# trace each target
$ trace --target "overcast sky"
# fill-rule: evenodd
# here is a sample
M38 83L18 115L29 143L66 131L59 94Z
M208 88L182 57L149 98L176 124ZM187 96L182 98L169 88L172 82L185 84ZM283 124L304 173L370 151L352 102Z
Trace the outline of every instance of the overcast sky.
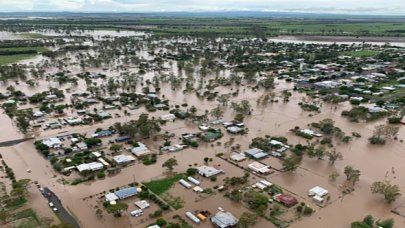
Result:
M405 0L0 0L0 11L5 12L28 11L40 11L44 12L49 11L100 12L166 12L185 11L189 12L198 11L241 11L245 10L254 11L271 11L294 12L340 13L361 14L405 15Z

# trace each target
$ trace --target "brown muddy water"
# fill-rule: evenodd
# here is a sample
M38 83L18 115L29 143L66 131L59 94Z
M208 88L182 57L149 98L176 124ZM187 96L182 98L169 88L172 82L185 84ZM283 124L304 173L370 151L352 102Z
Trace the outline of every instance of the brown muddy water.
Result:
M293 173L275 173L265 177L269 181L293 193L299 200L312 206L316 211L312 216L302 218L292 223L291 227L349 227L350 223L370 214L379 219L394 218L396 227L405 227L405 219L390 212L391 209L405 203L405 197L401 197L391 206L387 205L379 195L371 195L369 186L375 181L388 180L405 190L405 180L401 174L405 173L405 144L399 141L391 141L383 146L371 146L367 141L375 126L384 123L380 121L369 123L351 123L340 115L341 111L350 109L350 105L346 103L335 106L323 104L321 113L311 116L306 112L302 111L298 104L305 95L294 92L289 102L283 103L279 97L279 103L271 103L265 106L257 106L256 101L261 95L269 93L262 90L254 91L246 86L236 87L218 87L214 90L223 94L239 89L239 94L231 99L232 101L249 100L254 110L251 116L247 116L244 122L250 132L246 135L231 135L225 132L225 136L219 140L222 144L210 143L202 143L198 149L187 149L179 152L160 155L155 165L145 166L140 163L124 168L119 174L89 183L85 183L75 186L65 185L60 181L62 177L54 172L49 162L36 152L31 140L12 147L1 148L1 153L8 164L13 168L17 179L28 178L48 187L58 195L67 209L78 219L82 227L144 227L152 222L146 218L154 207L147 211L141 219L128 216L135 199L128 199L130 208L124 217L117 219L105 213L102 219L96 217L95 212L96 200L87 198L132 182L142 182L163 177L168 174L162 166L163 162L172 156L178 160L179 165L175 167L174 172L183 172L195 163L202 166L204 157L213 157L212 165L219 166L226 172L218 178L217 183L212 183L208 180L202 180L203 187L211 187L222 182L223 177L242 176L244 171L214 156L218 153L224 153L227 157L231 151L222 145L234 137L234 145L239 144L242 151L248 148L252 138L268 135L288 137L289 144L306 143L304 139L292 134L289 130L297 126L305 129L308 124L329 118L334 120L336 126L340 128L349 136L352 132L358 132L363 136L347 144L335 143L336 150L341 152L344 157L342 161L337 161L334 166L328 165L328 161L305 158L300 167ZM185 202L184 207L178 210L164 215L169 222L174 214L178 214L187 220L184 215L185 211L208 210L214 214L219 206L239 217L247 209L231 202L219 193L202 200L195 193L176 184L168 193L182 198ZM197 106L199 115L217 106L217 102L202 100L193 93L183 93L182 89L172 90L170 85L162 83L160 95L165 95L171 106L185 104ZM138 117L145 109L141 108L136 110L129 110L130 116L115 117L91 126L68 127L56 130L40 131L34 135L39 139L73 132L92 134L96 128L109 126L116 122L124 122ZM40 79L37 87L32 88L22 83L17 85L13 82L0 86L2 91L11 84L17 87L28 95L43 91L52 86L64 89L71 88L71 92L65 94L69 103L70 93L87 91L85 83L80 79L78 86L62 85ZM361 171L360 181L356 185L354 192L340 199L341 186L345 180L343 170L346 165L350 165ZM307 195L308 189L319 185L329 190L332 203L322 208L315 205ZM162 132L167 131L175 134L177 139L183 133L198 132L198 125L187 121L177 120L163 126ZM11 121L3 112L0 116L1 128L0 141L22 138ZM53 216L45 200L29 189L31 202L41 216ZM284 89L292 89L294 84L276 80L277 85L275 91L278 97ZM91 69L92 72L106 73L110 77L119 77L119 72L99 69ZM280 161L273 158L266 158L263 162L276 168L281 167ZM262 219L254 226L261 228L274 227L271 223ZM228 106L223 119L232 120L235 114ZM157 151L159 144L151 140L144 141L152 150ZM330 182L327 177L336 170L340 175L335 182ZM158 117L167 113L167 111L157 111L148 115ZM405 139L405 128L401 126L398 139ZM196 227L213 227L208 221ZM76 66L71 69L73 75L81 70ZM45 59L39 58L31 61L35 64ZM112 115L123 111L111 110ZM240 165L246 165L251 161L245 161ZM31 169L32 173L27 173L26 169ZM30 104L23 107L36 107ZM55 68L48 72L57 72ZM151 78L153 74L144 76Z

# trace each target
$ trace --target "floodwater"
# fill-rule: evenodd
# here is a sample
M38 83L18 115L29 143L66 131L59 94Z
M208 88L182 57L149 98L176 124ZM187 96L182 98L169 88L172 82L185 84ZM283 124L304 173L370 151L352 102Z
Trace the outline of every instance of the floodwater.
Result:
M277 88L271 91L276 93L279 102L265 105L256 105L257 98L270 92L259 89L255 91L247 86L218 87L213 90L223 94L239 90L238 96L230 98L232 101L249 100L254 110L251 115L246 117L244 122L250 132L246 135L231 135L225 132L225 136L219 140L222 144L212 143L203 143L196 149L187 149L176 153L159 155L156 165L146 166L139 163L125 168L117 175L100 180L75 186L65 185L60 182L62 177L54 172L49 162L36 152L31 140L12 147L2 148L1 153L6 161L13 169L18 179L28 178L50 188L61 198L62 202L80 222L83 227L144 227L152 222L146 218L152 209L145 213L143 222L127 215L118 219L106 214L101 220L95 216L96 201L87 197L98 195L113 188L135 182L142 182L163 177L168 174L162 166L163 162L172 156L178 160L179 165L175 167L174 172L182 172L196 163L202 166L204 157L214 158L210 165L219 166L226 172L214 184L207 180L202 180L202 186L212 188L215 184L220 184L225 176L243 176L243 170L214 156L218 153L225 153L226 157L231 151L223 145L233 137L234 145L239 144L242 151L248 148L252 138L268 135L288 137L289 144L306 143L304 139L292 134L288 131L296 126L304 128L310 123L329 118L334 120L336 126L340 128L348 135L356 131L363 136L347 144L335 143L336 150L343 154L344 160L336 162L334 166L328 165L328 161L305 158L301 166L293 173L274 173L264 178L295 194L299 200L311 205L317 211L312 216L303 218L293 223L290 227L348 227L351 222L370 214L379 219L394 218L397 227L405 227L405 219L390 212L391 209L405 202L405 197L400 197L391 207L384 203L381 196L371 194L369 188L374 181L389 180L404 190L405 186L404 178L400 174L405 173L405 144L399 141L392 141L383 146L370 146L367 141L375 126L384 123L380 121L369 123L352 123L340 116L341 111L351 108L349 104L345 103L334 106L323 103L321 113L310 116L308 112L302 111L298 104L305 95L295 92L288 103L282 103L281 92L286 89L292 89L294 85L280 80L276 80ZM183 198L186 202L183 208L164 215L169 220L175 213L184 217L185 211L206 210L214 214L219 206L237 216L247 210L225 198L219 193L202 200L192 190L186 190L177 184L169 193ZM161 83L160 95L170 100L171 107L185 103L196 106L200 115L218 105L215 101L202 100L193 93L185 93L180 89L173 90L170 84ZM37 132L35 136L39 139L57 135L77 132L90 135L99 127L108 127L116 122L122 122L137 118L145 109L141 108L136 110L127 110L132 116L115 117L91 126L78 126ZM21 82L18 86L13 82L0 85L1 92L10 84L30 95L54 87L72 90L65 93L69 104L71 94L77 92L86 92L86 85L81 79L76 87L68 84L61 85L51 81L39 80L37 87L30 87ZM342 198L340 186L344 181L343 168L349 164L362 172L354 192ZM163 126L162 132L167 131L176 135L172 143L178 143L178 138L183 133L198 132L197 125L188 121L177 120ZM317 185L329 189L332 203L323 208L316 206L306 194L308 189ZM0 119L2 126L0 133L0 141L4 141L21 138L11 120L2 112ZM41 197L36 197L32 192L32 202L38 202L35 206L41 216L49 216L49 208ZM98 68L91 68L87 71L104 73L111 77L120 77L119 72L114 70L104 71ZM153 151L157 151L162 142L147 140L143 142ZM262 161L273 167L280 167L280 162L272 157ZM335 182L328 182L328 176L335 170L341 175ZM264 228L273 228L272 224L261 219L255 227ZM233 119L235 113L227 106L224 119ZM167 111L157 111L149 114L155 118L167 113ZM77 65L72 64L71 73L75 74L82 71ZM405 128L402 126L398 135L399 139L405 139ZM47 69L48 73L58 72L55 66ZM208 221L199 227L213 227ZM154 73L147 73L144 78L152 78ZM36 60L35 64L45 61L44 57ZM122 113L118 110L112 110L111 114ZM101 80L95 80L99 85L105 82ZM246 165L251 161L245 161L240 165ZM38 108L32 105L27 105L23 108L31 107ZM127 201L132 206L133 198ZM90 108L101 108L100 104ZM26 169L31 169L32 173L27 173ZM143 57L148 58L144 50ZM222 75L229 75L225 70ZM174 64L173 71L177 68ZM137 91L141 90L139 85Z

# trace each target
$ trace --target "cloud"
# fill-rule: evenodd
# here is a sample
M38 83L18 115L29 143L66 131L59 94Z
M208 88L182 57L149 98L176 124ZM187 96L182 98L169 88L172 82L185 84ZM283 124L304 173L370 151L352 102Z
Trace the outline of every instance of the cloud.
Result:
M102 12L160 12L165 11L169 12L182 11L239 11L243 10L258 11L289 11L296 12L355 13L365 13L388 14L405 15L405 0L399 0L323 0L13 0L0 0L0 11L67 11Z

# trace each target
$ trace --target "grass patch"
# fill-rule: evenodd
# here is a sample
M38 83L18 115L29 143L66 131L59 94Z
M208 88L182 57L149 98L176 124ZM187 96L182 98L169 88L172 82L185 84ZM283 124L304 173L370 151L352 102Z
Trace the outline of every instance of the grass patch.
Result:
M2 203L4 204L6 209L9 210L13 210L18 208L24 205L27 201L25 197L17 197L15 198L8 198L4 200L3 201Z
M0 52L3 51L13 51L17 52L22 51L28 51L33 50L37 52L38 53L20 54L0 55L0 65L5 65L15 63L20 61L23 60L32 58L39 54L43 52L48 51L48 49L44 47L15 47L11 48L0 48Z
M159 195L167 191L177 182L184 177L184 174L179 174L166 178L158 180L151 181L144 184L147 188L156 194Z
M349 55L348 56L364 58L367 57L371 57L375 56L379 53L378 51L366 50L360 50L362 51L345 52L341 54L345 55Z

